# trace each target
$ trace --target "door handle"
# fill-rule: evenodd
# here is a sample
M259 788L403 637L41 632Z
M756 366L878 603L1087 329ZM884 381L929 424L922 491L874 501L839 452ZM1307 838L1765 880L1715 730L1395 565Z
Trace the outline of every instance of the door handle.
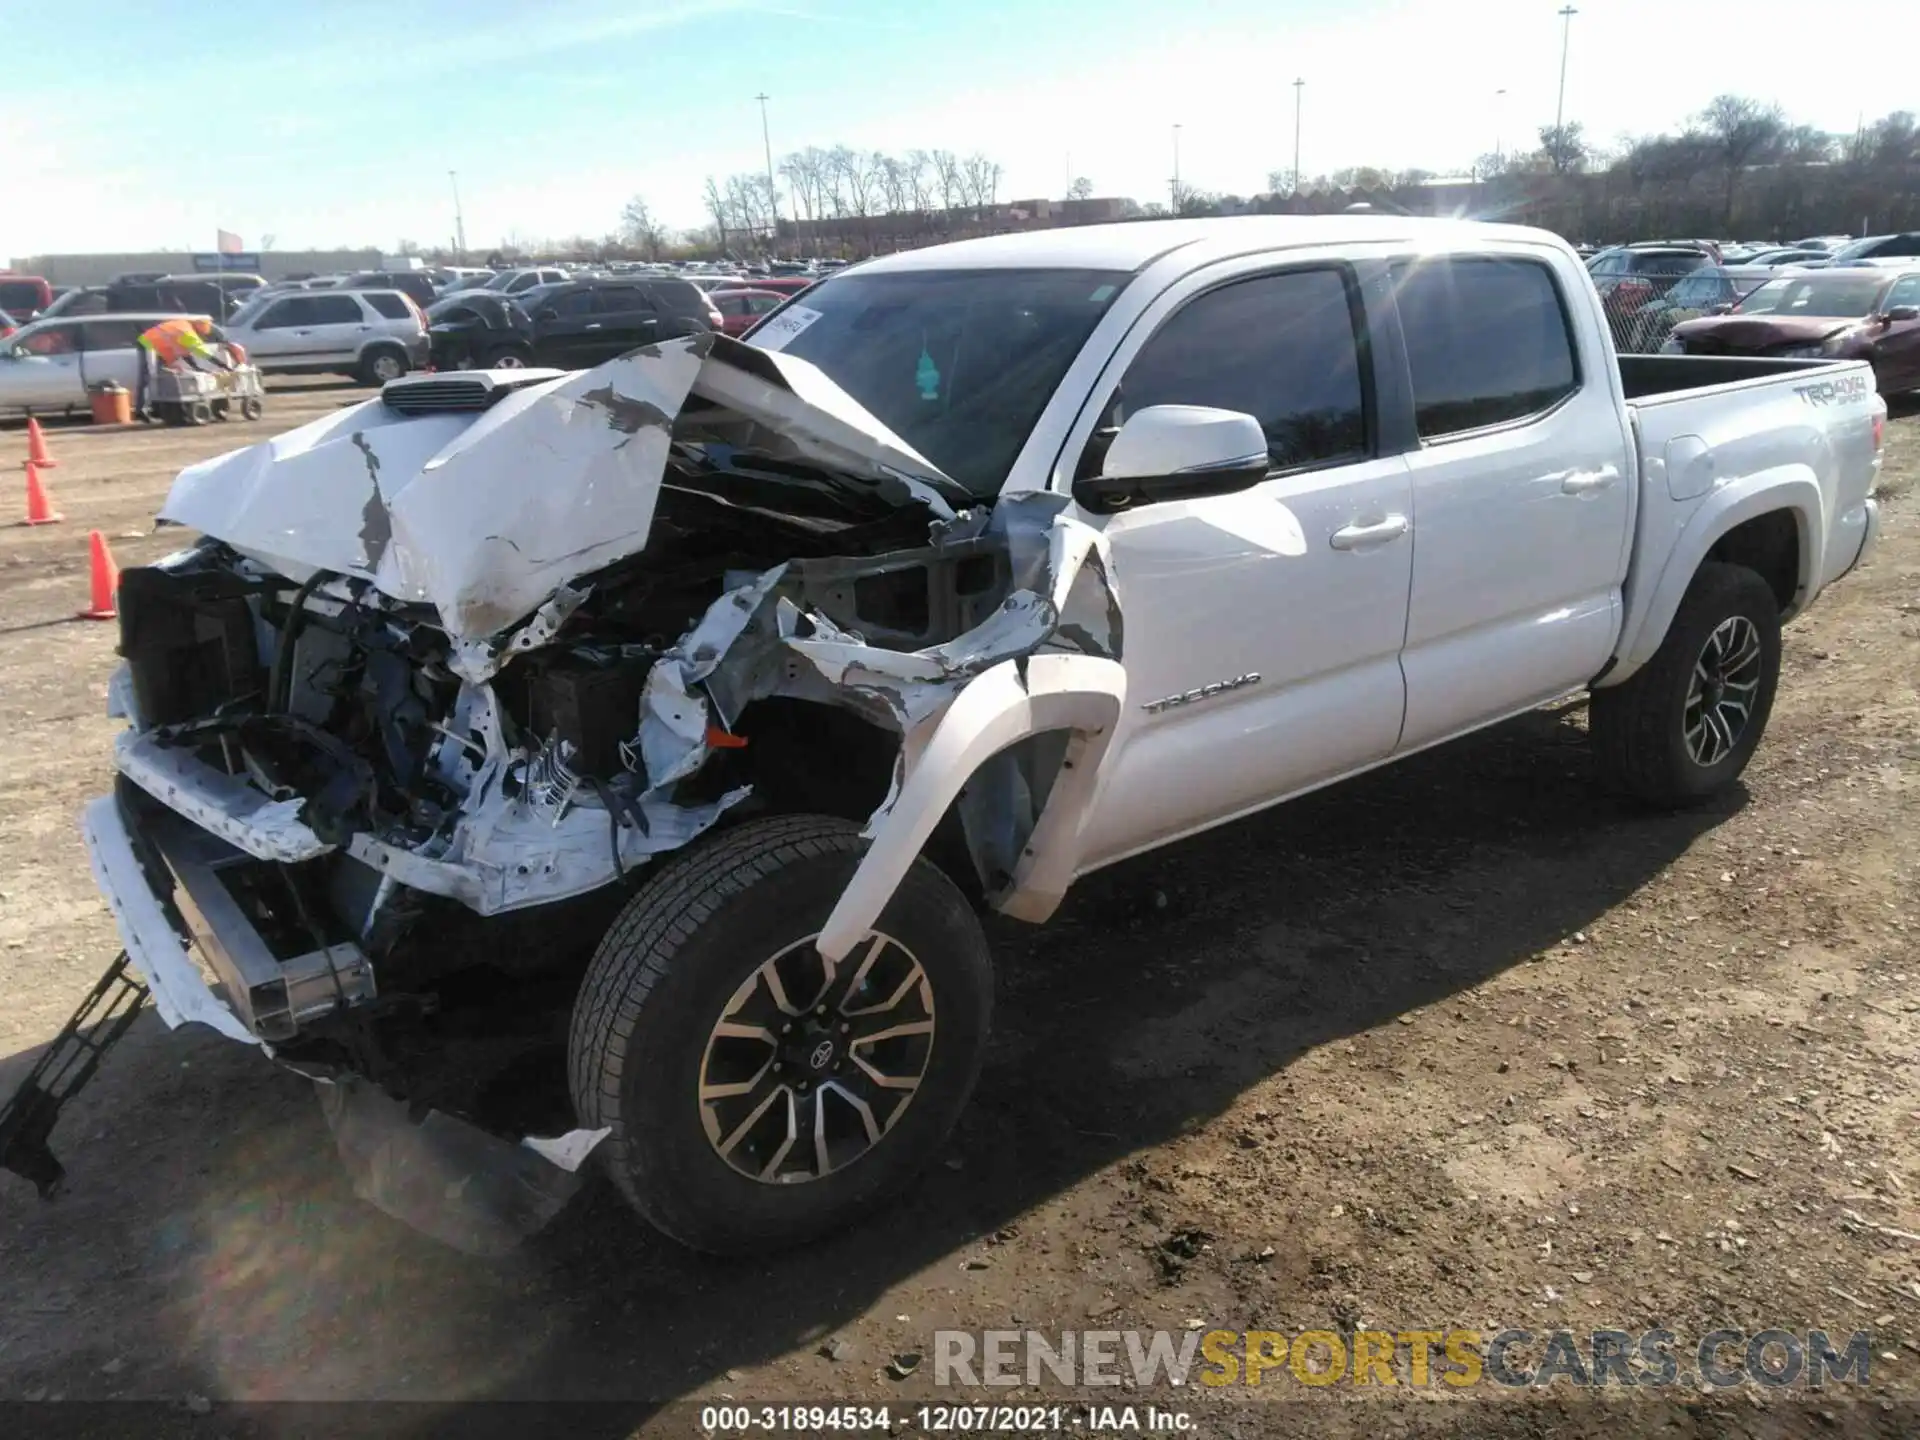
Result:
M1332 533L1330 543L1335 550L1351 551L1388 542L1406 534L1410 527L1406 515L1392 514L1379 521L1350 524Z
M1618 471L1611 466L1592 471L1575 471L1564 474L1561 478L1560 488L1564 494L1577 495L1600 491L1610 487L1618 477Z
M583 328L589 331L599 330L603 328L601 322L592 322L585 325Z

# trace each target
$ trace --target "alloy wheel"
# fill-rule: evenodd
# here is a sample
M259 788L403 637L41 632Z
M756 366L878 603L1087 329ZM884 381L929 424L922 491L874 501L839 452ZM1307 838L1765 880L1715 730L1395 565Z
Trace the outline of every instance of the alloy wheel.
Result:
M1758 629L1749 618L1738 614L1721 622L1709 635L1695 661L1685 703L1683 725L1688 754L1702 768L1720 763L1738 744L1750 721L1763 670L1763 649Z
M736 1172L767 1184L804 1183L840 1171L872 1150L905 1115L928 1068L936 1031L933 990L919 961L898 940L875 930L838 965L818 955L813 935L794 943L761 964L736 990L710 1033L700 1065L698 1099L703 1127L713 1150Z

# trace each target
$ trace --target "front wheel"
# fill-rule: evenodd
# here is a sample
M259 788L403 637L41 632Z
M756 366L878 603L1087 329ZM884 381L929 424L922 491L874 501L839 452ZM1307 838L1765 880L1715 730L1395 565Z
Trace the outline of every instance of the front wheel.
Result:
M408 363L405 355L393 347L379 347L368 352L358 370L357 378L365 385L383 385L389 381L403 377L408 371Z
M1599 768L1618 788L1647 803L1675 808L1701 802L1727 787L1742 773L1764 733L1777 687L1781 653L1778 603L1766 580L1748 567L1709 560L1699 568L1653 658L1626 682L1594 692L1589 713L1590 734Z
M669 864L636 893L601 943L575 1006L569 1046L570 1085L582 1126L613 1130L599 1151L626 1197L657 1229L693 1248L722 1254L777 1249L838 1229L893 1193L929 1162L959 1117L978 1074L988 1027L992 978L985 939L977 919L953 883L926 860L917 860L871 932L838 964L823 960L812 944L867 847L855 824L803 815L750 821Z

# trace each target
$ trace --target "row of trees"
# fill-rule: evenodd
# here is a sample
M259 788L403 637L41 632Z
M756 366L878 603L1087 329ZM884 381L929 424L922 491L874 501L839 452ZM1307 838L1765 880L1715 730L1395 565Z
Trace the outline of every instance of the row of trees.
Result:
M1841 137L1792 120L1778 105L1732 94L1716 97L1676 133L1621 137L1610 147L1593 142L1579 122L1540 128L1537 146L1479 156L1470 168L1472 192L1434 190L1432 172L1359 166L1298 179L1285 169L1267 173L1265 193L1241 198L1181 185L1169 196L1125 207L1133 217L1330 209L1363 198L1425 211L1444 193L1443 204L1555 229L1574 238L1598 241L1658 233L1712 233L1761 237L1877 229L1920 228L1920 125L1912 112L1894 112ZM710 223L693 231L670 233L641 196L627 202L616 234L597 240L579 236L557 248L567 253L640 256L747 251L767 247L780 224L797 218L829 233L828 247L849 251L917 244L998 222L984 214L1000 202L1003 168L987 155L939 149L890 154L840 145L800 149L778 160L773 177L760 170L707 179L702 198ZM1084 177L1073 179L1063 198L1087 199L1095 187Z

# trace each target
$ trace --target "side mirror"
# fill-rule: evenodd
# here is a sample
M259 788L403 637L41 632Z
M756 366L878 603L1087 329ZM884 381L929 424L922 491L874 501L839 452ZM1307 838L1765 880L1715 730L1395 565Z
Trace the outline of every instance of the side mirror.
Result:
M1075 500L1093 513L1110 514L1152 502L1203 497L1244 491L1264 479L1270 467L1266 437L1257 419L1245 413L1200 406L1166 405L1146 407L1127 419L1109 444L1097 476L1075 482Z
M1885 315L1886 320L1891 323L1920 320L1920 306L1908 305L1901 305L1890 308Z
M1731 303L1720 303L1711 307L1709 313L1713 315L1723 315L1731 313L1734 307Z

